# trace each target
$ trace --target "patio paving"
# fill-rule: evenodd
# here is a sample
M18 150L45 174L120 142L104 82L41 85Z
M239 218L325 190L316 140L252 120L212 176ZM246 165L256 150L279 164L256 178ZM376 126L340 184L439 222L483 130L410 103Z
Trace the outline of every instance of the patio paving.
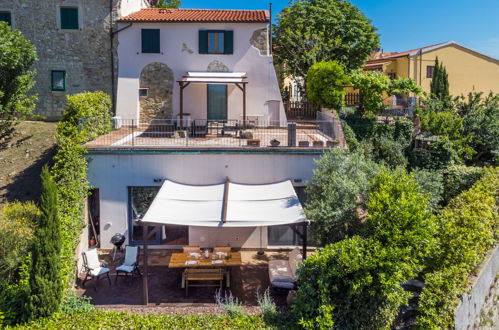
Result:
M189 295L185 297L185 290L180 287L182 269L172 269L167 267L171 251L161 250L150 250L148 271L149 291L149 307L164 307L161 312L183 313L192 314L192 308L217 312L214 295L217 288L211 287L195 287L189 288ZM100 260L106 260L111 271L112 286L108 283L107 278L103 277L97 282L97 290L94 289L94 283L90 280L86 282L85 287L80 286L85 275L81 272L77 285L77 294L92 297L92 304L102 308L122 308L128 306L134 306L126 310L143 309L143 295L142 278L136 277L131 281L120 274L117 285L115 283L116 278L114 270L123 261L123 256L120 252L113 263L111 255L102 255ZM257 289L261 294L269 287L268 268L268 259L282 259L287 258L288 252L267 252L262 256L257 255L256 251L242 251L243 266L237 267L232 267L230 292L246 306L257 306ZM286 306L286 295L273 293L274 300L278 306ZM138 262L143 273L144 268L141 261ZM224 283L223 289L227 290Z

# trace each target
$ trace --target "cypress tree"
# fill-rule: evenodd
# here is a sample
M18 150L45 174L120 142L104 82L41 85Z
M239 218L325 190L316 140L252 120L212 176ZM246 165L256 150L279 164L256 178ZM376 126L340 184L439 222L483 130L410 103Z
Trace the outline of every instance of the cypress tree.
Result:
M441 100L445 100L449 95L449 90L448 75L445 68L438 60L438 56L435 61L434 71L432 80L430 86L430 91L433 96Z
M42 182L42 189L40 200L40 207L41 215L34 239L32 250L32 262L29 281L30 289L30 294L27 305L27 319L33 319L49 316L58 310L63 291L63 285L60 274L60 252L61 248L60 225L57 209L57 189L54 180L50 174L47 165L42 170L41 176Z

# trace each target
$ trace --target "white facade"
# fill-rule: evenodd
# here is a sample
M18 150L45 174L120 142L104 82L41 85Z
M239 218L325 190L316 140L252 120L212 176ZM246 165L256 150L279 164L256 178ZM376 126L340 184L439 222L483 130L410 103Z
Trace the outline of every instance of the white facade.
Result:
M188 72L206 72L209 65L215 61L221 62L228 68L229 72L247 72L247 116L255 115L264 120L285 120L285 115L277 79L271 54L261 55L260 50L253 46L250 41L255 31L267 28L267 23L159 23L134 23L119 33L119 66L116 115L124 119L140 119L139 91L141 71L149 64L158 62L166 64L173 72L174 79L173 98L173 118L179 113L180 89L177 81ZM233 54L199 54L198 44L199 30L231 30L234 34ZM193 119L207 119L207 89L206 84L192 84L184 89L184 113L190 113ZM160 29L160 41L161 53L147 54L141 52L141 29ZM234 85L228 84L228 119L242 119L243 98L241 90ZM124 28L129 23L121 23L119 28Z
M232 182L250 184L264 184L289 179L297 186L303 186L311 180L315 162L321 155L320 153L303 153L299 154L281 153L201 153L187 152L183 154L154 152L106 153L97 153L90 151L88 177L91 186L99 189L100 201L100 239L102 248L113 248L110 239L116 233L122 233L129 239L130 210L129 205L129 187L146 186L161 186L161 180L167 179L187 184L212 184L225 182L228 177ZM254 248L267 247L267 228L213 228L189 227L189 244L207 247L229 244L234 247Z

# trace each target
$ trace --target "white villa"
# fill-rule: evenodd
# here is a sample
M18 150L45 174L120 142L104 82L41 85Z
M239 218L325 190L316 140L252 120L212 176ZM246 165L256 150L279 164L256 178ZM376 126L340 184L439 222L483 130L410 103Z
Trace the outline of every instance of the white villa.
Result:
M154 9L147 8L120 19L118 56L119 60L116 109L116 116L113 120L113 131L86 144L90 160L88 178L95 190L89 200L90 237L103 248L112 248L111 237L117 233L125 234L128 244L142 244L144 227L138 225L137 218L152 224L147 235L148 244L153 248L178 248L184 245L197 245L204 247L223 245L246 248L262 248L301 245L300 226L290 228L305 221L299 200L303 203L304 187L311 180L316 160L329 148L344 145L341 129L333 114L322 111L314 121L287 121L269 46L269 12L262 10ZM97 124L83 120L82 124Z

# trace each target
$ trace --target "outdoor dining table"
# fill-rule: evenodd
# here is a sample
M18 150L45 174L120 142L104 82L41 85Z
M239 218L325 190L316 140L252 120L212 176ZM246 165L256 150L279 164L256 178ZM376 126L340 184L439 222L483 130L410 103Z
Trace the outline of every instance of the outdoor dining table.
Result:
M227 274L226 283L227 287L230 287L230 267L236 267L242 265L242 260L240 252L230 252L229 255L221 258L217 254L209 253L209 255L206 259L204 253L200 253L198 258L192 256L191 253L172 253L168 264L169 268L223 268L227 269L226 274ZM184 286L184 281L182 281L182 289Z

